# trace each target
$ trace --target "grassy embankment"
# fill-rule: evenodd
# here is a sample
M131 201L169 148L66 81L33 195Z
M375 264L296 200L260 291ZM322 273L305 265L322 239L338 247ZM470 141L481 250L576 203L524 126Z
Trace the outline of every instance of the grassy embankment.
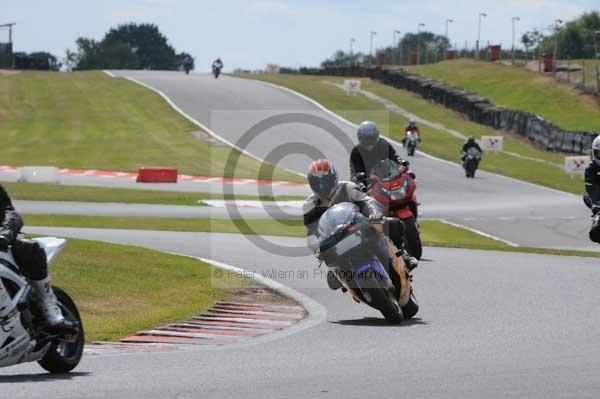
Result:
M579 94L576 89L568 85L560 83L553 79L525 69L508 67L487 62L468 60L457 60L432 64L406 67L407 71L482 95L498 106L526 111L539 115L565 129L577 131L598 131L600 124L600 108L593 98Z
M2 164L15 166L38 165L50 165L66 168L135 171L142 166L166 166L177 167L181 173L193 175L223 176L227 157L232 150L228 147L214 141L197 127L175 111L156 93L124 79L113 79L98 71L65 73L31 71L12 75L0 76L0 134L3 140ZM261 164L250 157L241 156L234 175L241 178L257 178ZM302 181L303 179L293 174L276 169L273 176L278 180ZM273 171L273 167L266 167L264 177L269 177Z

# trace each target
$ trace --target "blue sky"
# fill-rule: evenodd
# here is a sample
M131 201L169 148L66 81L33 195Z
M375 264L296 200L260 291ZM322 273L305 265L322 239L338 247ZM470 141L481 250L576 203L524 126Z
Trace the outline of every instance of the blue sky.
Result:
M531 28L545 28L558 18L567 20L576 17L585 11L600 10L600 0L454 0L334 1L234 0L112 0L96 1L74 0L0 0L0 22L17 22L14 33L15 49L23 51L47 50L62 58L66 48L74 49L74 41L79 35L100 39L110 27L127 21L156 23L178 51L188 51L196 57L197 70L209 70L211 60L219 56L224 60L226 71L237 67L262 68L268 63L292 66L315 66L338 49L348 49L350 36L356 38L355 50L369 51L369 31L376 31L375 46L391 45L394 29L403 32L416 31L418 22L426 23L426 29L443 35L447 17L454 20L449 32L450 40L462 47L466 40L472 47L477 35L477 19L480 11L489 14L482 24L482 43L489 41L511 47L511 18L516 15L522 19L517 26L517 34ZM6 41L6 33L0 31L0 40Z

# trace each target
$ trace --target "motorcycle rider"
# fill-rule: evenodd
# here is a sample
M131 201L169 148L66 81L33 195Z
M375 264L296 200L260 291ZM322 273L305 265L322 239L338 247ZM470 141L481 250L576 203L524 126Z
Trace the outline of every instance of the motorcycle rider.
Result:
M183 60L183 65L185 70L187 68L192 69L193 63L193 58L188 54L186 54Z
M303 206L303 216L304 224L307 229L307 244L318 259L320 257L317 231L319 219L331 206L344 202L350 202L356 204L364 215L373 220L379 220L383 219L381 204L373 198L366 195L355 183L344 181L339 181L337 172L331 161L320 159L311 163L307 177L313 194L308 197ZM328 273L327 280L329 287L334 290L342 286L332 273ZM392 222L395 226L389 226L390 236L404 233L401 224ZM405 261L409 270L415 269L419 261L413 258Z
M220 58L218 58L212 63L212 67L213 71L216 69L217 69L221 70L223 67L223 63Z
M409 162L400 158L391 144L385 139L380 137L380 133L375 123L368 121L364 121L359 126L357 131L358 143L351 151L350 160L350 165L352 181L357 182L356 174L361 173L368 174L375 164L383 160L391 159L398 162L406 168L411 164Z
M592 211L592 213L595 217L600 211L600 136L597 136L592 143L592 159L585 171L585 187L586 193L584 196L584 202ZM595 242L600 242L600 226L596 218L594 221L590 234L590 239Z
M58 305L57 299L51 287L51 282L48 272L47 260L45 251L36 241L28 239L20 231L23 225L22 219L16 211L6 190L0 184L0 251L7 252L11 245L15 260L21 271L31 285L35 299L46 321L50 327L58 329L68 329L73 327L72 323L65 319Z
M411 132L415 132L418 134L419 140L418 140L420 143L421 139L420 130L416 123L415 119L411 118L408 125L405 129L404 132L404 136L402 140L403 147L404 146L406 146L406 141L409 133Z
M467 151L471 148L475 148L481 153L483 153L483 151L473 136L469 136L463 146L461 152L461 161L465 162L464 161L466 157L467 153Z

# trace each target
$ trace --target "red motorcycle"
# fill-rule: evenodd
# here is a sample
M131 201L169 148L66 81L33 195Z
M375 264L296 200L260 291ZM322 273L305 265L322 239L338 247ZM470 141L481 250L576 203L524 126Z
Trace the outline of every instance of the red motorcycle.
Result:
M406 234L405 238L406 250L415 258L420 259L422 255L422 245L417 221L418 213L418 203L415 194L417 186L412 173L408 172L406 167L393 160L383 160L376 164L372 169L370 173L369 186L368 194L380 202L384 208L384 214L400 219L404 222Z

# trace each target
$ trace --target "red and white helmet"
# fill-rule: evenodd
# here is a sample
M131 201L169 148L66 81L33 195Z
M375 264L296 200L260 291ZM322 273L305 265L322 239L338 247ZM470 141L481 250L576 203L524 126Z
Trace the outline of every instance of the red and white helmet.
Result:
M332 194L338 183L338 175L336 170L332 163L325 159L319 159L311 163L307 177L308 177L309 184L313 192L323 198L327 198Z

